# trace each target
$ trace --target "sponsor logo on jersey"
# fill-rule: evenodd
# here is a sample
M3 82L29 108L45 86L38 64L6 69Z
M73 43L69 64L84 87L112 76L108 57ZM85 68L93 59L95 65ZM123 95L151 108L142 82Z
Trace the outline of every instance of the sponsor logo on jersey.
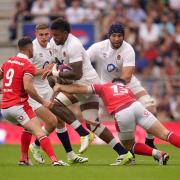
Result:
M39 56L42 57L43 57L43 53L39 53Z
M118 71L118 68L113 64L108 64L107 67L107 71L109 72L116 71L114 70Z

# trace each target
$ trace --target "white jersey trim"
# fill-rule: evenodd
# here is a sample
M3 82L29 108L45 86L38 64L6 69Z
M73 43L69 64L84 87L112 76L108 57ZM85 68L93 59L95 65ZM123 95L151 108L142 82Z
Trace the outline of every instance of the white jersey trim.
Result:
M29 73L25 73L24 75L30 75L31 77L35 77L33 75Z

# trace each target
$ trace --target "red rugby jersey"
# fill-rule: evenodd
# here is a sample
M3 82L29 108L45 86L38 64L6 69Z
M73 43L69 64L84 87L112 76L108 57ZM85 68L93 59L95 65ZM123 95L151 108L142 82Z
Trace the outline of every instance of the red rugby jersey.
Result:
M135 97L129 88L121 83L116 84L110 83L106 83L104 84L96 84L92 85L93 90L94 88L95 93L99 95L102 99L107 110L110 114L112 114L121 109L125 108L132 103L136 101L136 99Z
M27 56L23 54L19 53L17 56L9 58L6 62L3 63L0 70L4 73L3 79L2 98L1 108L5 108L20 104L22 104L28 100L28 95L26 91L24 89L23 78L25 74L30 74L28 75L34 76L35 72L35 68L33 64L30 62L29 61Z

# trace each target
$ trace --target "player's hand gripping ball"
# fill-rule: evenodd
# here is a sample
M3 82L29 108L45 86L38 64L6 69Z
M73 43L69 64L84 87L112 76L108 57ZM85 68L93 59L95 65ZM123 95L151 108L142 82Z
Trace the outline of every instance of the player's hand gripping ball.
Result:
M69 65L65 64L59 64L61 65L57 65L57 68L58 72L67 72L72 70L72 69ZM62 84L72 84L73 82L73 80L68 79L60 77L57 78L57 83Z

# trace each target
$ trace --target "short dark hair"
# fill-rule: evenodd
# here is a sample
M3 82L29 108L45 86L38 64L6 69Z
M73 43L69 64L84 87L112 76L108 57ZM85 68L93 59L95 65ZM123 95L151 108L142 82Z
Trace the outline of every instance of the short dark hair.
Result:
M27 45L32 44L32 40L31 37L25 36L26 37L21 37L23 38L19 39L18 44L19 49L22 49L26 47Z
M69 34L71 30L71 28L69 22L64 18L59 18L55 19L52 23L50 28L52 29L50 30L54 30L67 31Z

